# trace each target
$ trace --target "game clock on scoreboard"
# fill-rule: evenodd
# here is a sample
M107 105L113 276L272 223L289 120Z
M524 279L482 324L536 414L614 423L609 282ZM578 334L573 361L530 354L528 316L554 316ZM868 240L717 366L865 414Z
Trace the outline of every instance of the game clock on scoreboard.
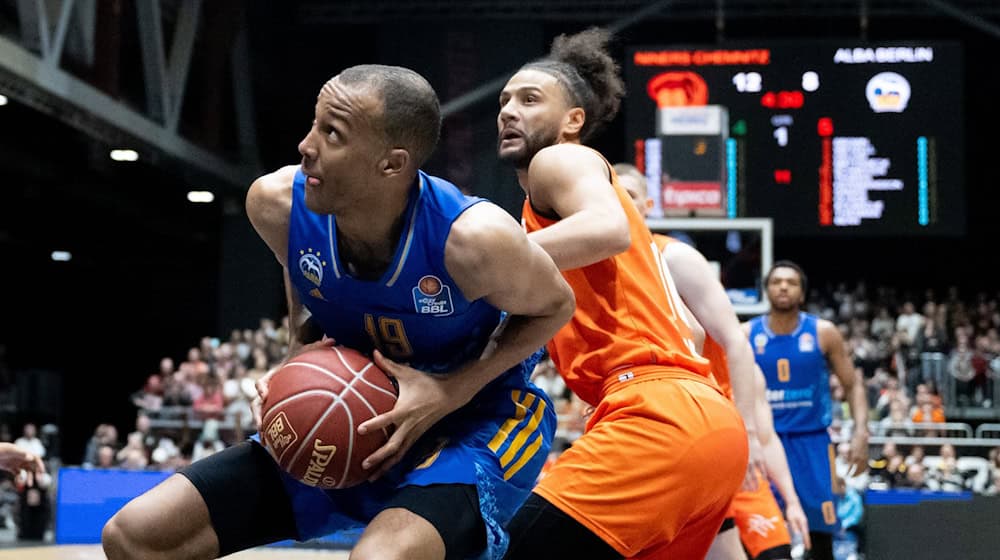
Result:
M630 94L626 100L626 134L635 162L646 175L655 204L653 216L702 215L773 218L777 235L960 235L964 233L963 134L961 47L956 43L941 42L861 44L843 41L812 41L694 46L647 46L630 49L625 70ZM709 201L710 205L684 205L690 200ZM696 195L684 190L693 185L702 190Z

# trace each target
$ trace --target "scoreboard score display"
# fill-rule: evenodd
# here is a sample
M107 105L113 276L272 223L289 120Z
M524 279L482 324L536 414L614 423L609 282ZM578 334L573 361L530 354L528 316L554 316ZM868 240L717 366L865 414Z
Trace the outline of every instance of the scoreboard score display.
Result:
M653 217L686 215L773 218L775 235L852 235L890 236L919 234L950 236L964 235L962 60L960 45L946 42L857 44L825 40L802 42L769 42L705 46L650 46L629 49L625 72L629 94L626 99L626 133L636 165L645 173L655 205Z

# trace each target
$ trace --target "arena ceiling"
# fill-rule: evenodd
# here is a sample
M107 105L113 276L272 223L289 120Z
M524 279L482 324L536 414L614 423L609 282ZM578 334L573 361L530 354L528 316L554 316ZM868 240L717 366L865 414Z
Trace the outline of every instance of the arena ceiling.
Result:
M792 17L849 17L862 14L879 17L891 16L928 17L939 15L943 9L954 9L971 16L1000 16L1000 3L991 0L679 0L656 2L645 0L414 0L350 0L334 2L319 0L304 0L296 4L296 15L301 23L318 24L357 22L380 22L418 19L429 20L453 19L458 20L515 20L590 21L597 23L613 20L653 4L659 4L663 7L651 18L670 19L713 19L721 15L728 18Z

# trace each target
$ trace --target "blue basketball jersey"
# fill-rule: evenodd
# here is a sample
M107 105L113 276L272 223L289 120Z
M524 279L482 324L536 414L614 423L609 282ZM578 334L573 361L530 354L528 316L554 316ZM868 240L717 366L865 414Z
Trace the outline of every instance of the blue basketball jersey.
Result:
M754 349L756 361L766 377L767 397L773 411L774 427L779 434L812 432L825 429L831 424L832 410L827 362L819 345L816 317L803 312L799 316L799 323L791 334L777 335L768 328L766 315L751 319L749 339Z
M444 266L445 245L453 223L465 210L483 200L464 196L453 184L420 172L411 191L394 260L380 279L369 281L351 277L339 257L335 216L312 213L305 205L305 177L298 171L294 180L287 263L291 283L321 329L340 344L368 353L377 348L391 358L431 374L449 372L481 355L506 315L483 300L467 301ZM382 478L349 489L325 491L303 484L282 472L301 540L359 527L371 520L400 487L444 484L475 484L488 542L481 558L500 560L509 540L505 527L530 492L548 454L556 426L554 407L548 397L528 380L540 354L540 350L490 383L468 404L441 420L415 444L406 457Z
M288 245L288 272L301 301L326 335L345 345L369 355L375 347L392 359L426 372L445 373L470 360L478 358L501 321L501 311L481 300L471 302L465 299L446 269L444 261L445 245L453 222L467 209L484 199L465 196L450 182L420 172L412 188L394 260L379 280L359 280L349 274L338 254L336 219L333 215L320 215L309 210L305 203L305 176L298 170L294 181Z

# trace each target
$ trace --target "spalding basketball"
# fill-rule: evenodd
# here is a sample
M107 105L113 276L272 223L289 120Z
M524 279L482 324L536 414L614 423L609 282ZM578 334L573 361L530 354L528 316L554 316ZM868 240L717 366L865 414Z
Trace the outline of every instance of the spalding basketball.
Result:
M392 379L367 358L355 350L340 346L304 352L288 361L270 378L267 397L262 406L261 438L265 447L284 470L305 484L325 489L347 488L364 482L370 473L361 468L361 462L388 440L389 433L384 430L358 435L357 428L360 424L393 408L398 394Z

